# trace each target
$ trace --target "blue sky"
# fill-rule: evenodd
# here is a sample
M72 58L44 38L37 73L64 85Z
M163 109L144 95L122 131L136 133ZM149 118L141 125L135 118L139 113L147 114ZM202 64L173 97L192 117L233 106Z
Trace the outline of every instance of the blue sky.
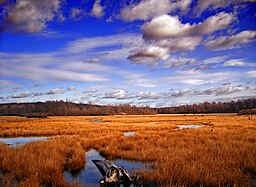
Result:
M80 1L60 0L16 0L0 0L0 91L0 103L23 102L33 102L51 100L66 100L79 103L110 104L116 105L126 103L141 106L163 107L204 102L228 101L256 97L256 0L236 0L232 1L220 0L129 0L114 1L110 0L84 0Z

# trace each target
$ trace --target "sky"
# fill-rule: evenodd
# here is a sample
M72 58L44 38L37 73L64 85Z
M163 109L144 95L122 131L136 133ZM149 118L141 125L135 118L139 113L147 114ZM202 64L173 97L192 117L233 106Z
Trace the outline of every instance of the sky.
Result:
M174 106L206 102L227 102L233 100L252 98L256 98L256 0L117 0L19 0L0 0L0 103L14 103L56 100L70 101L77 103L89 103L107 105L132 104L130 105L157 107Z

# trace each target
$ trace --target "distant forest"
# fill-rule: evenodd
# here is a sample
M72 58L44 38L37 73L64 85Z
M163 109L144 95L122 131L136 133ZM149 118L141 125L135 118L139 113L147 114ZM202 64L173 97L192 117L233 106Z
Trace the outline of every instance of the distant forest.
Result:
M213 103L206 102L198 104L189 105L185 105L173 107L151 108L147 106L145 107L140 107L132 105L124 104L116 106L108 105L105 106L89 104L78 104L69 102L59 101L51 101L31 103L20 103L0 104L0 115L15 116L39 117L56 116L67 116L65 115L73 116L84 115L88 116L103 115L112 115L139 114L143 115L148 114L185 114L190 113L194 114L199 113L236 113L240 114L255 113L256 109L256 97L251 99L242 100L227 102L211 102Z

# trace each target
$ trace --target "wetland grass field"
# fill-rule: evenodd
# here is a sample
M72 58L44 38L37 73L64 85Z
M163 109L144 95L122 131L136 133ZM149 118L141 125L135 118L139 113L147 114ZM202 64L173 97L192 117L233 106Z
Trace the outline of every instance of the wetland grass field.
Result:
M125 159L149 163L149 169L140 170L139 175L144 186L256 186L256 115L237 116L236 114L198 114L196 115L142 115L96 116L74 116L39 118L0 116L0 138L37 136L48 137L47 140L31 142L23 145L11 146L0 142L0 186L90 186L85 180L83 184L77 182L70 182L65 180L64 173L81 169L86 165L85 153L92 149L97 151L107 159ZM193 127L200 128L179 128L179 125ZM131 132L129 136L124 136L125 132Z

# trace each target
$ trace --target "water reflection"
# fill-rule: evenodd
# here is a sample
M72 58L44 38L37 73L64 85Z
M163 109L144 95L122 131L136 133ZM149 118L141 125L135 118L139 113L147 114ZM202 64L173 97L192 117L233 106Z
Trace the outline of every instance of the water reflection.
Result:
M194 129L203 127L205 125L197 125L191 124L193 125L176 125L179 127L177 128L181 130L184 129Z
M99 182L102 177L102 176L97 168L92 161L93 159L100 160L106 159L100 155L99 152L94 149L92 149L86 153L86 164L84 169L79 171L74 175L74 173L70 173L66 172L64 175L66 180L69 182L79 182L80 184L84 184L92 186L93 185L97 186L98 184L99 186ZM112 162L119 167L124 166L124 168L128 170L129 173L131 173L140 169L142 169L146 167L144 163L140 162L131 161L118 159L119 160L114 160L110 162Z
M2 142L8 145L15 147L19 145L23 145L30 142L37 141L41 141L46 140L49 138L47 137L14 137L10 138L0 138L0 142Z
M135 132L129 131L130 132L125 132L123 133L125 137L131 136L135 135Z
M92 122L99 123L105 122L101 119L98 119L94 118L89 120Z

